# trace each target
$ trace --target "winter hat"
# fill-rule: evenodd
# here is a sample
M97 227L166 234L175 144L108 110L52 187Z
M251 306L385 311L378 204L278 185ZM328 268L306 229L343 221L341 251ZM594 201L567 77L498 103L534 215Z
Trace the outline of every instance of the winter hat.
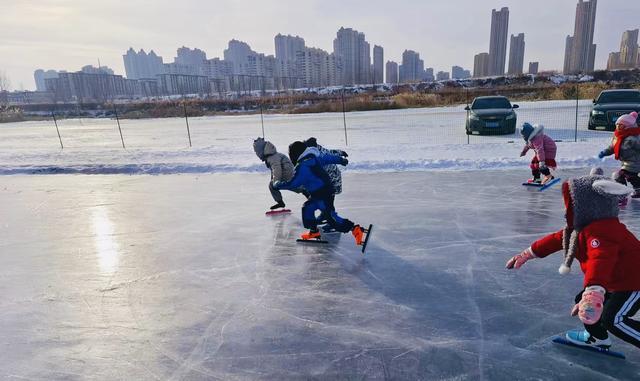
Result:
M526 122L521 126L520 132L525 141L529 141L529 138L534 130L534 128L530 123Z
M307 147L317 147L317 140L315 137L311 137L304 141L304 142Z
M569 180L563 184L562 190L567 210L567 224L563 232L563 249L565 253L563 263L558 270L562 274L568 274L572 263L575 257L578 246L578 236L581 230L592 222L597 220L618 217L619 211L618 201L620 196L631 193L630 189L601 175L590 175Z
M631 113L620 116L616 121L616 125L622 125L624 129L625 128L630 128L637 127L638 112L631 112Z
M590 174L591 175L597 175L602 176L604 173L601 167L595 167L591 169Z
M253 141L253 147L254 151L259 158L263 161L265 160L264 154L264 150L266 143L266 141L261 137L259 137Z
M304 142L296 141L289 145L289 156L293 164L297 164L297 162L300 156L307 148L307 147Z

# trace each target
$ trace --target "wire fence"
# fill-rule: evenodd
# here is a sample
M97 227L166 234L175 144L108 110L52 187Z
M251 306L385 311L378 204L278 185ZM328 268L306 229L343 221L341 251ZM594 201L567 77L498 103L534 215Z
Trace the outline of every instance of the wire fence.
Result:
M122 119L117 105L103 109L101 118L62 118L62 113L51 110L49 121L11 123L0 125L0 146L11 149L56 148L69 149L95 147L145 149L161 148L167 150L241 143L260 135L280 144L288 144L292 141L314 136L332 146L385 145L421 144L426 145L505 143L520 140L518 129L502 134L479 135L466 133L471 111L464 109L478 94L457 92L461 95L460 103L441 107L410 108L373 111L349 111L345 104L354 101L340 93L332 98L323 98L323 105L332 104L333 112L305 113L282 113L282 106L253 99L238 103L237 115L231 112L215 116L197 116L207 111L183 102L175 102L167 111L167 106L157 113L158 118L135 119L135 113L128 112L127 119ZM598 139L607 140L611 138L611 132L587 130L592 106L591 99L581 99L577 90L575 100L512 102L520 106L514 110L516 116L513 125L518 127L524 122L544 124L547 135L558 141L568 142ZM76 106L75 115L95 114L95 106ZM164 118L167 113L175 117ZM154 116L154 111L145 114Z

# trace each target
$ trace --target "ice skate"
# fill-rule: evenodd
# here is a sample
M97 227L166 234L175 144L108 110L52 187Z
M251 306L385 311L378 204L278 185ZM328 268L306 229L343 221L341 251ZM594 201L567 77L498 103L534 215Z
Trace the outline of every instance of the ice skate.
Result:
M540 184L544 185L550 182L556 178L554 176L550 174L551 175L545 175L543 179L541 180Z
M579 346L588 347L597 347L603 349L609 349L612 344L610 338L603 339L598 339L592 336L585 330L571 330L566 333L565 338L571 343Z
M270 207L270 210L274 211L274 210L282 208L285 208L285 203L283 202L278 202L278 203Z
M539 178L531 178L533 179L528 179L527 182L529 184L536 185L540 185L542 184L542 180Z
M301 236L302 241L303 240L311 240L315 239L318 240L321 238L321 233L318 231L310 231L306 233L303 233Z

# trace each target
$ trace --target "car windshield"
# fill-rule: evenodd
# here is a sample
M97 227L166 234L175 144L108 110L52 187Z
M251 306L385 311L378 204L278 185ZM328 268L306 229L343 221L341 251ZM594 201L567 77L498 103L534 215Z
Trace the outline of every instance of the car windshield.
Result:
M505 98L481 98L479 99L475 99L472 105L471 109L509 109L512 107L509 101Z
M630 91L619 91L617 92L611 92L601 93L598 99L597 98L597 103L640 103L640 92Z

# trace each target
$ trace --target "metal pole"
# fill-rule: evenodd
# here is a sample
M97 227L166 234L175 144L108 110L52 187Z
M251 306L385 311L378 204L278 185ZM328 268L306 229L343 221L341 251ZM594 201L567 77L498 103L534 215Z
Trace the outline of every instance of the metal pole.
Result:
M116 119L120 135L123 149L126 149L125 144L124 142L121 128L118 115L116 106L114 105L113 104L115 116Z
M348 146L347 130L346 119L345 102L344 95L345 89L343 88L341 93L342 105L343 121L345 137L345 145Z
M188 119L186 104L186 102L183 102L184 113L186 124L188 136L189 143L189 147L192 147L192 145L190 133L190 129Z
M467 109L469 106L469 91L467 87L465 90L466 96L466 103ZM471 134L467 133L467 143L469 146L470 142L470 135ZM471 111L467 110L467 123L469 119L469 114L470 112Z
M261 118L262 134L263 139L265 138L264 125L263 110L263 106L261 102L260 104L260 114Z
M63 143L62 142L61 137L57 123L56 116L55 118L55 114L52 110L52 115L54 123L56 128L57 134L58 135L61 148L62 149L64 149Z
M575 131L574 142L577 142L578 122L578 117L579 97L579 84L576 84L576 106L575 125Z

